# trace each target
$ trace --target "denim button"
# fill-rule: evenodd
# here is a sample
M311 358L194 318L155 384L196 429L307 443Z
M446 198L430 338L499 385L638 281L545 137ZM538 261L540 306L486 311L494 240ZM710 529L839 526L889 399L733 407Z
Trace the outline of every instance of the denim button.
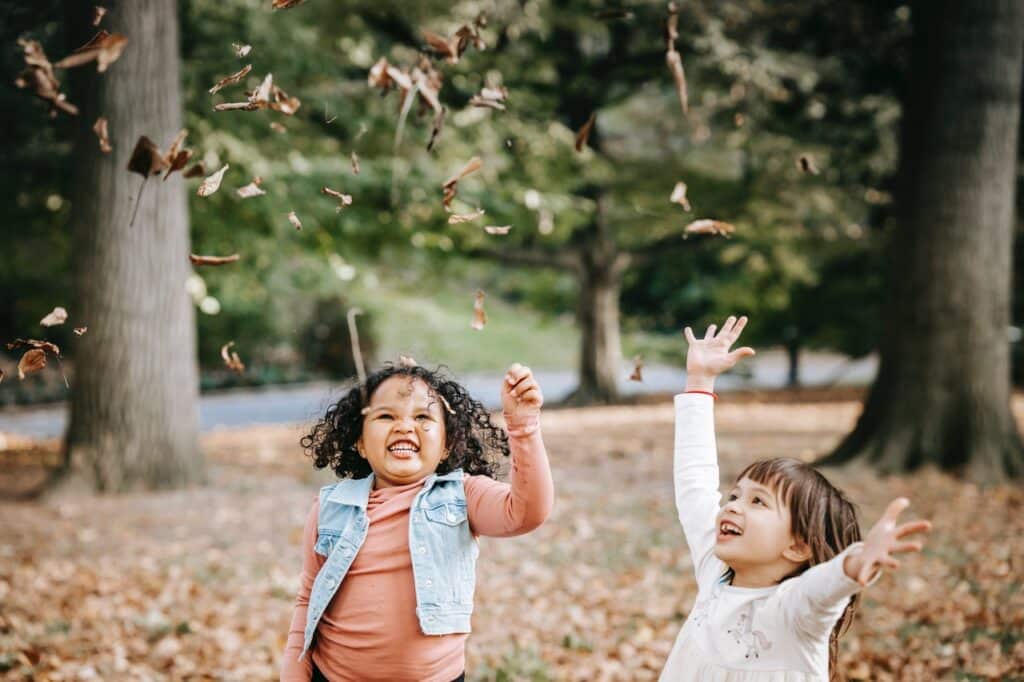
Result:
M432 587L433 583L431 579L427 579L425 582L425 586L428 587Z
M421 554L425 554L427 551L426 547L422 545L421 545L418 550L419 553Z

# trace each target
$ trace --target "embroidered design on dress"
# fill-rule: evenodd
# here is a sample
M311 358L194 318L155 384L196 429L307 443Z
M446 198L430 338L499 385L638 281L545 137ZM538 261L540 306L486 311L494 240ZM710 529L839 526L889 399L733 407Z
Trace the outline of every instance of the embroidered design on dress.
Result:
M751 601L749 611L740 615L735 626L726 631L734 638L735 642L746 646L745 660L758 659L762 651L766 651L772 649L772 643L762 630L753 630L753 618L757 603Z

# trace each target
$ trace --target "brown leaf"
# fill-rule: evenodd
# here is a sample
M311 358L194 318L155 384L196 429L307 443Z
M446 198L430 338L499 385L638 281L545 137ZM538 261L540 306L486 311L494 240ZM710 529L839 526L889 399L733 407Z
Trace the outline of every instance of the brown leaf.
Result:
M24 380L26 375L43 369L46 365L46 355L43 350L38 348L26 351L20 360L18 366L19 379Z
M687 185L682 181L676 183L670 197L670 202L680 204L684 210L689 211L692 209L687 197Z
M229 351L230 347L234 345L234 340L228 343L223 345L221 349L221 356L226 367L238 374L242 374L245 370L245 366L240 359L237 353L233 351Z
M591 131L596 119L596 113L592 113L590 116L580 129L577 134L575 142L575 149L577 152L581 152L584 146L587 144Z
M262 181L261 177L256 176L250 183L237 189L236 194L241 198L250 198L266 194L266 192L260 188Z
M272 0L272 9L276 10L279 9L287 9L295 7L303 3L306 0Z
M46 327L61 325L67 320L68 314L65 308L57 306L40 321L40 325Z
M78 108L66 101L66 96L59 92L60 85L55 75L54 69L45 54L41 45L36 41L19 39L18 44L22 46L26 67L15 80L15 85L22 89L31 89L36 96L50 103L50 117L56 116L58 109L72 115L77 115Z
M183 145L188 133L187 129L181 129L172 142L164 156L164 161L169 165L162 180L166 181L171 174L184 168L192 154L191 150L183 149Z
M195 265L201 266L205 265L216 266L232 263L240 260L240 255L236 253L228 256L203 256L194 254L190 254L189 258L191 263Z
M451 41L437 34L425 29L421 29L421 34L426 41L428 46L447 61L452 64L457 64L460 55L457 51L458 47L458 38Z
M13 350L14 348L25 347L39 349L52 353L56 356L60 358L60 349L56 344L46 341L31 339L24 339L18 338L13 341L6 344L7 350Z
M197 196L204 197L211 195L216 192L219 188L225 173L229 169L229 164L225 164L220 170L206 177L197 189Z
M482 14L471 24L466 24L457 29L451 38L447 38L422 28L421 33L431 49L451 64L457 64L460 58L471 42L478 50L482 50L486 47L479 33L479 29L487 22Z
M302 224L294 211L290 211L288 215L288 219L297 231L302 229Z
M340 213L343 208L352 204L352 196L324 186L321 191L324 194L337 199L338 203L335 211Z
M259 87L250 93L246 102L223 103L214 106L215 111L243 110L252 111L263 109L269 109L288 115L294 115L301 105L301 101L296 97L291 97L280 88L273 84L272 74L267 74Z
M508 225L504 226L485 226L484 229L487 234L496 235L507 235L512 228L512 225Z
M94 14L92 24L94 27L98 27L108 10L105 7L99 6L94 6Z
M404 367L414 367L418 365L417 361L413 358L411 356L407 356L403 354L399 354L399 366Z
M204 162L200 161L183 173L183 177L188 179L205 176L207 173Z
M487 322L487 316L484 310L483 303L485 296L484 292L482 290L478 290L475 294L474 308L473 313L473 320L470 326L475 330L482 330L485 326Z
M478 208L474 212L465 214L451 214L448 219L448 224L459 224L475 220L479 218L485 214L485 212L482 208Z
M0 382L1 384L6 375L5 371L2 369L0 369Z
M108 130L108 123L106 117L99 117L94 124L93 129L99 140L99 146L102 153L110 153L112 150L109 139Z
M666 62L673 76L678 96L684 116L688 114L688 92L685 74L680 55L676 50L675 45L678 35L678 5L674 2L670 2L668 8L669 14L666 26Z
M97 71L102 73L121 56L129 40L124 35L116 33L112 34L102 29L85 44L75 50L69 55L55 64L56 68L70 68L79 66L95 60L97 64Z
M252 49L252 46L247 44L231 43L237 57L243 58L249 55Z
M436 114L433 121L431 133L429 140L428 139L427 151L431 151L435 145L443 128L447 109L441 108Z
M457 183L464 177L480 169L483 165L482 160L478 157L474 156L456 173L452 176L442 185L443 193L443 206L448 209L457 192Z
M169 165L160 150L152 140L143 134L137 142L131 156L127 167L129 171L140 174L144 179L152 175L157 175Z
M214 94L229 85L240 82L252 69L252 64L248 64L237 72L226 77L217 82L214 86L209 89L209 94Z
M470 106L485 107L503 111L506 109L504 102L507 100L508 93L507 89L503 87L495 88L489 88L485 87L477 94L472 97L469 102Z
M85 334L86 333L88 328L87 326L82 326L84 327L77 327L73 329L73 331L77 336L81 336Z
M634 369L628 380L642 382L643 380L642 374L643 362L642 356L634 356Z
M684 229L685 234L706 234L728 236L735 231L735 227L731 224L724 222L711 219L701 219L689 223Z
M817 175L821 172L816 165L813 158L808 154L801 154L797 160L797 167L801 169L802 172L813 175Z
M359 158L356 152L354 150L351 154L351 165L352 171L354 175L358 175L360 172L360 165Z

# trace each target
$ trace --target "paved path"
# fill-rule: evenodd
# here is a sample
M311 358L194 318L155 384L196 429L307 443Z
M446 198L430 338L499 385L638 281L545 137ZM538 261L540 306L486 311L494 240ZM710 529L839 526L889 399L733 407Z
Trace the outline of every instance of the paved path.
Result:
M330 401L340 395L337 386L329 383L314 383L298 386L236 391L207 395L201 397L200 416L202 431L256 424L285 424L310 422L323 413ZM853 362L843 355L825 353L807 353L802 357L801 378L804 385L866 385L873 379L877 363L874 355ZM56 437L63 433L67 418L67 405L61 403L38 407L20 407L0 409L0 431L35 437ZM720 378L717 387L721 391L749 388L779 388L786 383L787 361L782 351L764 351L746 363L751 370L750 376L727 375ZM685 372L682 368L660 365L646 366L643 371L644 381L640 383L627 381L632 366L623 365L621 389L624 394L667 393L680 390L685 384ZM548 401L553 403L563 399L576 387L576 373L572 370L541 370L536 373ZM458 377L471 393L491 408L499 407L500 376L491 374L469 374Z

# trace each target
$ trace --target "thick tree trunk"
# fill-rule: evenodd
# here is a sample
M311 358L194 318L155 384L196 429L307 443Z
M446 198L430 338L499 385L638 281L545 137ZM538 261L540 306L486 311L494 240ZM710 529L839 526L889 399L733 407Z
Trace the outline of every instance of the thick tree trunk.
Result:
M891 245L889 282L879 373L856 428L825 462L839 462L862 456L884 471L904 471L931 462L947 470L964 471L977 481L1024 474L1024 452L1010 409L1009 340L1014 197L1024 43L1024 2L1017 0L974 2L923 0L913 3L914 34L909 97L903 118L900 178L897 197L900 221Z
M70 425L66 438L67 456L73 466L85 470L99 490L118 491L134 488L174 487L203 480L206 466L198 444L198 388L194 312L184 286L188 276L189 228L185 190L180 172L165 182L158 177L147 179L134 226L129 226L143 178L125 169L135 142L143 133L165 149L182 125L182 108L177 3L171 0L108 0L104 28L125 34L130 39L124 54L103 74L96 75L94 66L81 67L74 75L79 78L80 131L76 141L76 176L73 200L74 275L77 299L70 313L89 330L77 343ZM102 155L90 127L99 115L107 117L114 152ZM89 8L91 3L78 2L74 9Z

